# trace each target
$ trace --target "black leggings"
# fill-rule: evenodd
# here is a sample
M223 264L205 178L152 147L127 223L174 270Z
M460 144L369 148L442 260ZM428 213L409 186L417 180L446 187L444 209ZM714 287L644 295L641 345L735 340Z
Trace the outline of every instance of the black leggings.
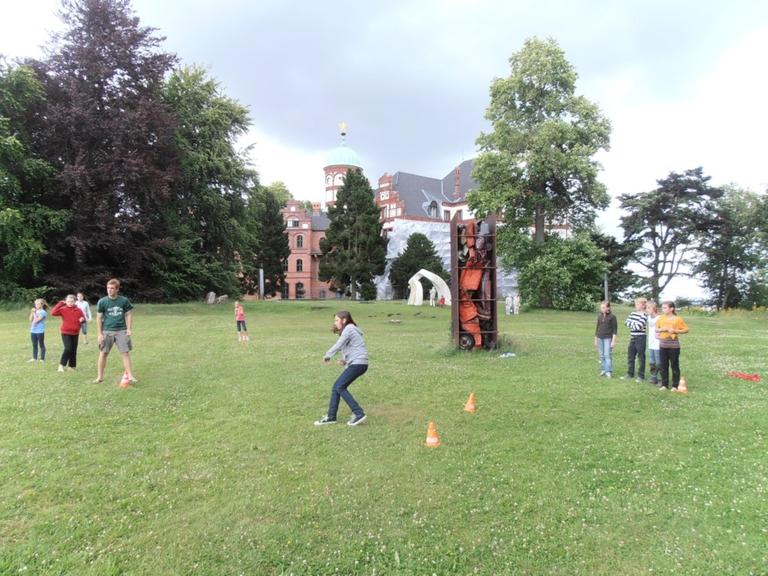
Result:
M38 359L38 346L40 351L40 359L45 361L46 349L44 337L46 335L43 333L31 333L31 338L33 350L33 359Z
M671 366L672 376L672 387L677 389L680 379L680 369L679 364L680 348L660 348L660 364L659 369L661 376L661 386L665 387L669 387L669 369Z
M61 334L64 349L61 356L60 365L65 366L69 365L72 368L76 368L77 360L77 351L79 334L71 335Z

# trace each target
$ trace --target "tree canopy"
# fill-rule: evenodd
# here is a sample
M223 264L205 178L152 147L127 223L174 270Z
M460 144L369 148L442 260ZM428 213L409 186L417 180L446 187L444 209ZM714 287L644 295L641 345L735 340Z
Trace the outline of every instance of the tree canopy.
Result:
M319 273L320 280L331 282L334 287L343 291L348 289L353 299L356 299L358 289L365 287L365 297L375 297L375 292L371 294L372 283L374 276L383 274L385 268L387 240L381 236L382 224L379 218L379 210L373 199L373 192L369 182L359 169L351 169L346 175L343 186L338 190L335 204L327 209L330 222L325 238L320 242L322 254Z

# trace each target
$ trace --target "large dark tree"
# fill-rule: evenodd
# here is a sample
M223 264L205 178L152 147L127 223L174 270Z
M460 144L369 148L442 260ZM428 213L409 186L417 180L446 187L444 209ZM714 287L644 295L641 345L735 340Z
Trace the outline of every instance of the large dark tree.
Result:
M344 291L349 290L353 299L357 299L357 292L360 287L367 287L366 296L371 294L370 287L374 276L382 274L385 268L387 240L381 236L382 227L379 217L379 210L373 200L373 193L370 184L360 170L353 169L347 173L344 184L338 191L335 205L329 208L328 213L330 224L325 237L320 244L322 254L319 273L320 280L329 281L337 288Z
M72 216L65 232L53 240L45 265L45 278L54 285L78 286L90 290L102 289L103 280L114 274L121 275L132 294L139 294L156 260L151 239L165 236L162 214L172 199L173 183L177 175L172 119L159 96L164 78L175 61L175 56L159 50L161 39L151 28L141 27L127 0L62 0L65 31L55 38L46 61L33 63L45 87L48 105L44 113L45 122L38 126L34 145L57 170L57 186L46 198L46 204L53 209L71 209Z
M634 287L637 281L636 274L628 267L641 243L637 242L621 242L611 235L606 235L592 230L589 236L593 243L605 253L604 259L607 264L607 273L609 297L616 302L621 295L627 295L630 289Z
M762 204L766 201L755 194L734 188L727 188L723 196L714 201L714 211L710 226L699 236L698 255L693 271L700 282L711 294L713 304L720 309L738 307L750 291L750 282L755 271L766 267L766 262L761 258L758 234Z
M235 147L236 139L247 130L249 120L246 108L221 93L217 83L199 68L193 67L174 71L163 90L162 98L175 120L174 141L180 164L179 177L171 184L172 198L162 213L169 231L166 236L155 240L162 261L154 267L167 298L197 297L210 290L232 294L238 292L236 255L243 257L256 249L256 241L249 229L252 223L247 212L251 188L256 187L256 174L248 165L247 158Z
M441 276L445 280L449 280L449 275L445 270L433 243L424 234L414 233L409 236L405 250L391 263L389 278L395 293L395 298L404 298L407 290L409 279L422 268ZM423 286L426 292L427 287Z
M286 225L281 210L283 206L282 200L268 187L254 191L249 204L249 220L255 240L253 252L243 256L243 275L242 279L243 293L258 293L259 268L263 270L265 295L273 296L281 291L285 280L284 263L290 255L290 249L286 232Z
M653 299L658 301L661 293L673 278L684 273L684 266L690 263L690 256L696 250L698 237L714 227L714 201L724 193L721 189L708 186L710 178L704 175L701 167L681 173L671 172L668 177L657 181L659 187L649 192L620 195L621 208L627 212L621 219L626 242L641 242L634 259L647 271L643 279Z
M0 63L0 300L30 300L25 288L37 288L36 296L45 295L38 283L43 271L42 266L43 258L47 252L47 241L63 231L69 216L69 210L55 210L45 205L45 195L52 185L53 168L30 149L27 121L44 105L44 93L32 70L23 66L13 67Z

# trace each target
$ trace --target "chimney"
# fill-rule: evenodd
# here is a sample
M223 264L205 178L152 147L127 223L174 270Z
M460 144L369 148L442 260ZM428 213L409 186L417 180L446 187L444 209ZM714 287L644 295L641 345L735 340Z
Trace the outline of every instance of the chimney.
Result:
M458 200L461 195L461 171L460 166L456 166L454 173L454 199Z
M312 215L316 215L320 214L321 210L321 203L319 202L312 202Z

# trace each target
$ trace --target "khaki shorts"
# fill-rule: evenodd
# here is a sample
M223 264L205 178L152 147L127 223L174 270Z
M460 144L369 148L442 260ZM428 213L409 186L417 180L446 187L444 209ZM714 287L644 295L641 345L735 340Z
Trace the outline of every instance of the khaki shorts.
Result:
M126 331L108 331L103 333L104 338L102 342L99 346L100 352L109 353L113 345L116 345L119 352L124 353L130 352L132 349L131 337L126 334Z

